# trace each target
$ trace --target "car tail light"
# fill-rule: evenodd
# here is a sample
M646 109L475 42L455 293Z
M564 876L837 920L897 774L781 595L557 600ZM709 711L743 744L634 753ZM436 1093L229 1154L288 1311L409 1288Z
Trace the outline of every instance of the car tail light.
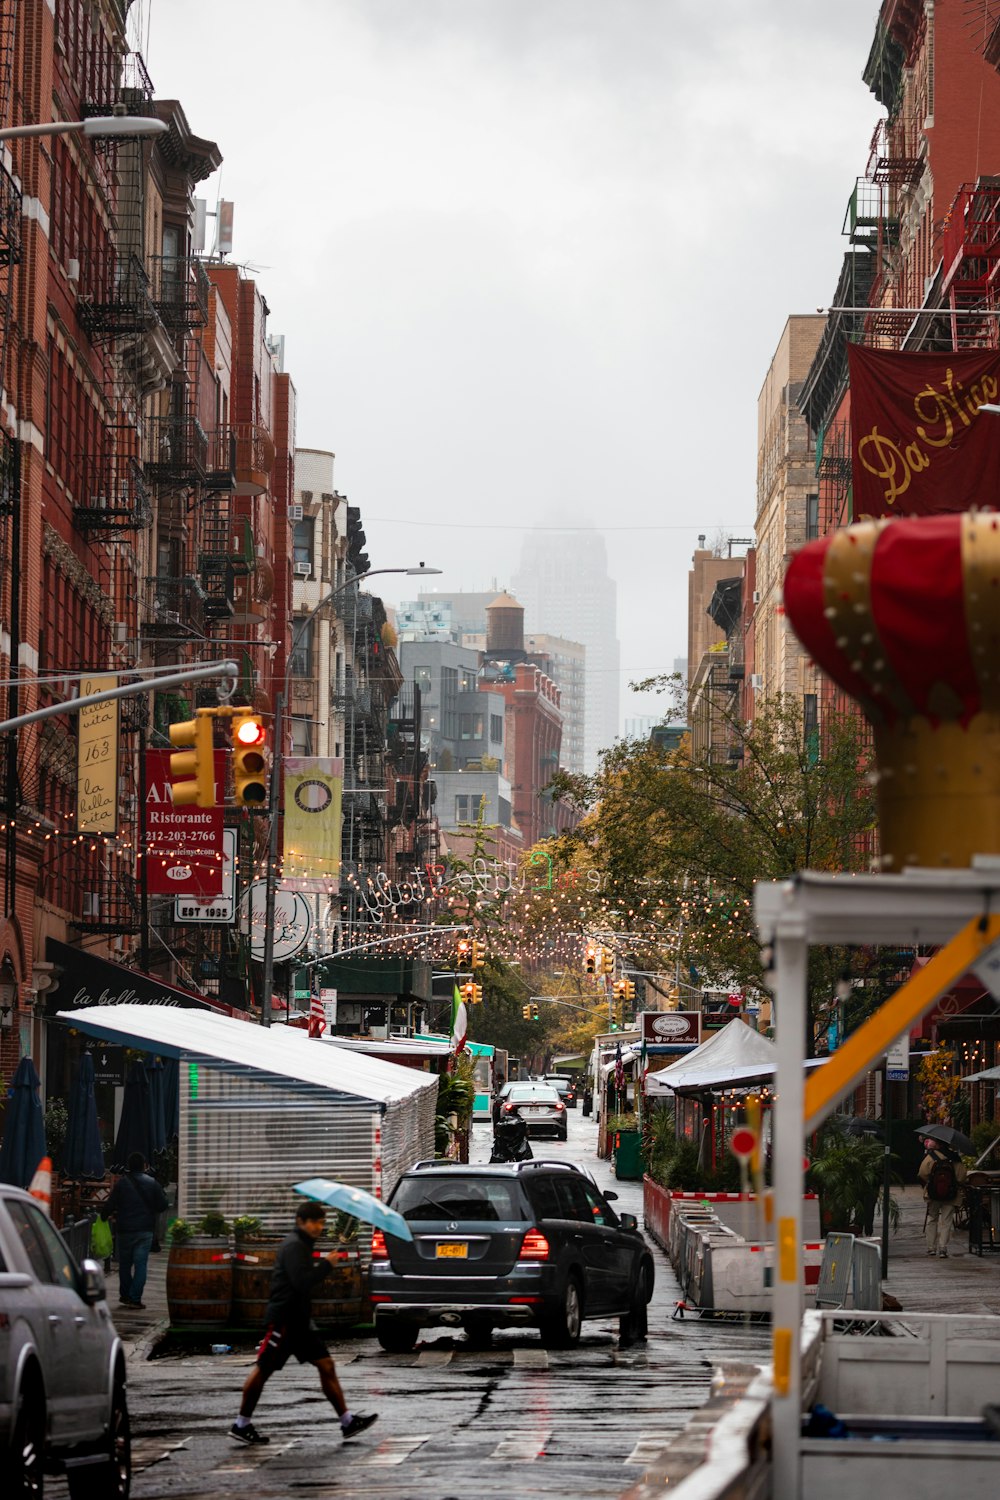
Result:
M526 1260L547 1260L549 1255L549 1243L545 1236L537 1228L532 1228L525 1235L519 1253L519 1259Z
M515 1105L510 1102L506 1102L503 1107L505 1113L512 1113L515 1109Z
M384 1234L381 1229L377 1228L373 1230L371 1245L371 1259L388 1259L388 1254Z
M561 1100L554 1106L558 1110L565 1110L566 1106Z

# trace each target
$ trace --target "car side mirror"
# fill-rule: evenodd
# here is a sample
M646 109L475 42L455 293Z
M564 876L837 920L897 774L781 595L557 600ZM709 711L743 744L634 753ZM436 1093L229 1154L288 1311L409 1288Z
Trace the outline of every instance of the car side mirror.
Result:
M610 1202L617 1201L619 1195L613 1191L608 1191L603 1194L606 1201Z
M638 1229L638 1220L636 1215L626 1212L619 1214L620 1227L626 1230L635 1231Z
M81 1262L82 1284L81 1294L85 1304L94 1305L106 1299L106 1288L103 1270L99 1263L93 1259L87 1258Z

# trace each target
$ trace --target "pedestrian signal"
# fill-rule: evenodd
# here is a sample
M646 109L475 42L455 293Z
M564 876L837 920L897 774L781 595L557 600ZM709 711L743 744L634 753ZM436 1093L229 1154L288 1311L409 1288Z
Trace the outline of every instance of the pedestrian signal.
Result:
M201 808L211 808L216 805L214 772L213 725L214 714L211 709L199 710L193 720L171 724L169 728L170 743L180 749L169 756L170 794L175 806L195 805Z
M234 776L234 799L236 805L263 808L268 796L266 773L267 768L266 751L267 731L262 719L257 715L249 712L234 715L231 721L231 733L234 752L233 768Z

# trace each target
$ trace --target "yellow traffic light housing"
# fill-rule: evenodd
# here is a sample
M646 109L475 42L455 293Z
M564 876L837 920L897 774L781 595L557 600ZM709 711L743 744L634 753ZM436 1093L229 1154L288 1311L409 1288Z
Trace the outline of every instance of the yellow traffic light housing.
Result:
M480 984L474 983L472 987L473 989L473 1003L476 1004L482 1003L483 997L483 988Z
M587 975L595 975L597 971L597 950L592 946L588 946L585 953L585 971Z
M193 720L171 724L169 728L169 738L172 745L179 747L169 758L170 789L173 805L211 808L216 805L214 765L213 723L214 713L212 709L200 709Z
M636 987L634 981L626 980L623 983L623 998L629 1001L633 1001L636 996Z
M485 965L485 944L479 940L473 939L470 945L470 955L471 967L473 970L481 968Z
M532 1008L530 1004L526 1004L522 1006L522 1016L525 1021L530 1021L532 1018Z
M263 809L268 799L266 746L267 732L261 716L249 711L234 714L231 720L231 732L233 748L234 797L235 805Z
M468 1004L475 1003L475 993L476 987L472 981L468 981L462 985L461 991L464 1001Z
M613 952L608 949L603 949L601 953L601 972L604 974L613 974L615 967L615 960Z
M536 1023L539 1019L539 1008L537 1004L534 1004L531 1009L531 1019Z

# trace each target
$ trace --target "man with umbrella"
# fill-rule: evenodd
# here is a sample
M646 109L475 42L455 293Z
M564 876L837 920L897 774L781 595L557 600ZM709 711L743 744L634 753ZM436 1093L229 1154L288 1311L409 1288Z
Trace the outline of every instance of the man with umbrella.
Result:
M323 1393L338 1412L344 1441L357 1436L377 1420L377 1414L362 1415L349 1411L330 1352L311 1319L312 1293L329 1274L339 1252L333 1251L315 1260L313 1246L323 1233L326 1211L324 1204L308 1199L298 1205L294 1230L279 1248L266 1313L267 1328L254 1365L243 1387L240 1411L229 1433L235 1440L250 1445L268 1443L269 1437L260 1434L250 1420L267 1380L293 1356L301 1363L309 1362L317 1368Z
M947 1258L955 1210L968 1171L960 1158L960 1152L965 1148L971 1153L974 1149L969 1139L950 1126L931 1125L923 1128L924 1145L927 1152L918 1170L918 1176L923 1185L927 1209L925 1228L927 1255Z

